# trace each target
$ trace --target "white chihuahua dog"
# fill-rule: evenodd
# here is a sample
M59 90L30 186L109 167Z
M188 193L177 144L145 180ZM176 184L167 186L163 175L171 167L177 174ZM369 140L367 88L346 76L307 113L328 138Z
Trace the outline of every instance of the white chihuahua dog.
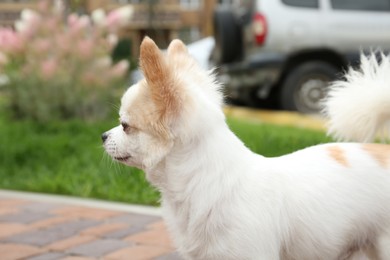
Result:
M179 253L186 259L204 259L316 260L350 259L365 255L370 259L390 260L390 146L376 144L338 143L319 145L277 158L266 158L251 151L234 135L226 124L222 107L222 96L219 90L220 86L211 72L203 71L189 54L181 41L175 40L171 43L166 54L162 53L150 38L145 38L141 45L140 62L145 79L129 88L123 96L120 111L120 125L103 134L104 147L107 153L117 161L143 169L149 182L161 192L161 201L165 219ZM363 61L362 71L351 70L347 77L348 82L338 82L332 88L327 111L332 118L330 130L343 137L356 137L366 141L374 136L374 131L381 123L390 118L390 65L387 57L380 65L372 59Z

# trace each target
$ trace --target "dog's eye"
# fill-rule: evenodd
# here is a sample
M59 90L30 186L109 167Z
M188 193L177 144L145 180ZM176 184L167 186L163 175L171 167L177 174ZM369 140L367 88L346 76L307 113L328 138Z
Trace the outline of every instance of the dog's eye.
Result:
M130 127L127 123L123 122L122 121L121 125L123 129L124 132L125 130L125 132L129 130Z

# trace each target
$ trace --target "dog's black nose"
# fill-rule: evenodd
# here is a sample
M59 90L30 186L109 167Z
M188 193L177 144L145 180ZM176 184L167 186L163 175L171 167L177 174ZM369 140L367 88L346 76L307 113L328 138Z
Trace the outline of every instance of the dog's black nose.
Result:
M103 142L104 143L107 139L109 135L107 133L103 133L101 136L101 138Z

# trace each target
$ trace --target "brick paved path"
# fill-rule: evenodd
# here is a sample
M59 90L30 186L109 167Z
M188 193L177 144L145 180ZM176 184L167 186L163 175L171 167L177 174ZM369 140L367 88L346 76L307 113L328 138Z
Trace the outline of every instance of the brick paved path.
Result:
M124 259L135 260L139 259L176 260L181 259L176 254L166 231L164 224L159 216L140 214L111 210L43 201L0 196L0 260L7 260L25 259L34 260L49 260L53 259L72 260L104 259L111 260Z

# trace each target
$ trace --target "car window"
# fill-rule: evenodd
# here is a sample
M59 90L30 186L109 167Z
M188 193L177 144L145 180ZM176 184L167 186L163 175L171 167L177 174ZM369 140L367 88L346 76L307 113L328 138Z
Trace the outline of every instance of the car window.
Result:
M290 6L299 7L314 8L318 8L319 6L319 0L282 0L283 3Z
M390 11L390 0L331 0L331 4L333 9L338 10L336 9L343 10L351 10L372 11Z

